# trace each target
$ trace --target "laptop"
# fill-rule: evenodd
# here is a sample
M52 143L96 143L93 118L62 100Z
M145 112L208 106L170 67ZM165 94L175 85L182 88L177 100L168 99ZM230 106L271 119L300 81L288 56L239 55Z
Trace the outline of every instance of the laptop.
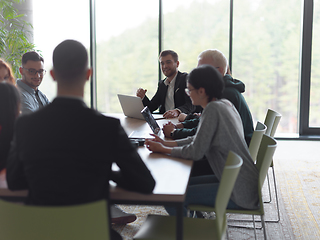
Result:
M155 119L151 113L150 109L146 106L141 112L141 113L146 121L149 125L154 134L158 135L159 131L160 133L160 128L158 124Z
M144 108L144 106L140 97L125 95L121 94L117 94L121 106L124 114L125 114L125 116L139 119L144 120L146 119L143 117L141 112ZM160 119L164 119L163 115L161 114L153 114L153 117L158 120Z
M125 116L139 119L144 120L145 120L141 113L141 112L144 107L142 101L140 97L132 96L127 95L117 94L124 114L125 114Z
M141 112L142 115L150 127L152 131L155 135L159 135L161 131L160 127L153 116L149 108L146 105ZM152 136L148 133L150 132L140 131L133 131L129 136L129 138L152 138Z

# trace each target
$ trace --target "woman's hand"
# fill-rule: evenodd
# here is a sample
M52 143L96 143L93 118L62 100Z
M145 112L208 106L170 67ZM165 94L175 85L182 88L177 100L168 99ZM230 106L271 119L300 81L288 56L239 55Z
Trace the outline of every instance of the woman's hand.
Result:
M154 139L147 139L145 142L146 147L151 151L153 152L164 153L164 146L159 142L158 142Z
M151 151L161 153L171 154L172 148L178 145L177 144L175 141L166 141L154 134L149 134L155 137L153 138L155 139L146 139L145 142L146 147Z
M151 141L158 142L164 145L165 145L165 140L164 140L158 136L154 134L149 134L155 138L153 139L146 139L146 141Z

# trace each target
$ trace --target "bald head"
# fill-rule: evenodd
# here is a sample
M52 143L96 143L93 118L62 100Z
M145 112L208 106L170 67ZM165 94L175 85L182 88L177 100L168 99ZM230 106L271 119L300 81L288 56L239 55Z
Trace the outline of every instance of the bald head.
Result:
M84 46L80 42L73 40L65 40L58 45L54 50L53 55L53 67L55 78L58 82L70 83L74 83L78 81L84 80L88 67L88 55L86 50Z
M221 74L223 76L226 74L227 70L228 62L226 58L223 53L216 49L209 49L200 53L198 57L198 66L204 65L207 64L212 66L216 68Z

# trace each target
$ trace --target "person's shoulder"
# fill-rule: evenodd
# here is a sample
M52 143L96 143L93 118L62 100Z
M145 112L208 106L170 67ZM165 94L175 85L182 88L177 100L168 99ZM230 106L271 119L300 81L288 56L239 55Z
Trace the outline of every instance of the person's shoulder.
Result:
M30 94L28 90L28 86L24 83L23 83L21 79L17 79L16 82L16 84L18 88L19 89L21 94Z
M111 125L115 125L113 126L120 125L120 120L117 118L111 117L104 114L96 110L88 108L96 118L100 121L104 122L110 126Z
M240 98L238 97L241 96L241 93L236 89L232 87L225 87L225 88L222 94L222 98L224 98L230 100L231 102L235 101L236 98Z
M177 77L181 78L185 78L189 75L188 74L187 72L182 72L178 71L178 76Z
M46 95L40 90L39 91L39 92L45 99L49 101Z
M225 89L232 89L238 91L240 92L238 93L244 93L245 91L245 84L241 81L237 79L231 78L233 77L227 74L223 77L223 78L225 85Z
M228 99L223 98L215 101L213 101L208 103L205 109L205 110L212 112L216 111L220 111L224 109L227 109L229 107L233 107L232 101L231 103Z

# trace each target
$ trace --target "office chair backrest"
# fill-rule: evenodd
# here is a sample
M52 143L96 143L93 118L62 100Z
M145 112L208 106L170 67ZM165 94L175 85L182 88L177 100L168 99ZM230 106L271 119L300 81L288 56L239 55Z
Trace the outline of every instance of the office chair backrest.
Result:
M260 189L261 189L269 169L275 150L277 146L277 141L273 138L265 134L264 134L262 138L259 150L257 156L256 165L259 171L259 185Z
M226 220L225 216L226 208L230 198L236 180L241 167L243 162L242 158L233 152L231 150L228 155L227 159L222 175L216 199L215 210L216 208L216 218L218 226L217 230L221 231L223 228L223 223L224 225ZM219 236L223 236L223 235L222 231L219 235Z
M46 207L40 206L28 206L11 203L0 200L0 239L13 240L23 239L24 240L71 240L69 239L86 240L90 239L99 240L103 240L110 239L109 234L109 230L107 206L106 200L102 200L95 202L86 204L71 206Z
M265 119L264 124L267 126L266 135L268 135L272 137L274 137L276 130L280 121L282 115L274 110L268 109Z
M249 151L253 161L255 162L256 160L257 155L260 145L263 134L265 134L266 130L267 130L267 126L264 124L258 121L255 129L252 136L249 147Z

